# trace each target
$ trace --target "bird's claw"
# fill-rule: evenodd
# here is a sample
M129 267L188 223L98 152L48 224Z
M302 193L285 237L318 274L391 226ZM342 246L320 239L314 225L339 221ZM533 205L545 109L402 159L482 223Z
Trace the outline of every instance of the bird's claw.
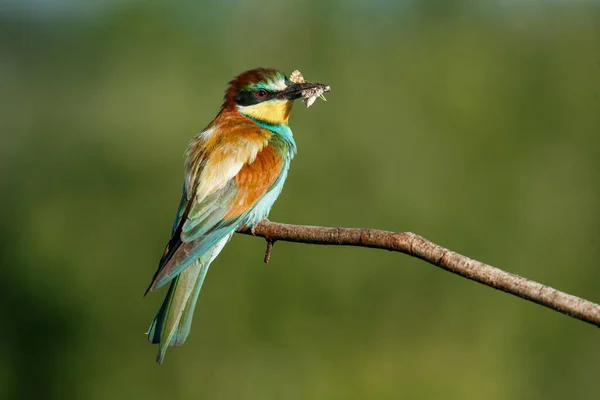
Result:
M254 236L256 236L256 226L260 224L261 223L266 222L270 222L268 218L264 217L262 220L250 227L251 234Z

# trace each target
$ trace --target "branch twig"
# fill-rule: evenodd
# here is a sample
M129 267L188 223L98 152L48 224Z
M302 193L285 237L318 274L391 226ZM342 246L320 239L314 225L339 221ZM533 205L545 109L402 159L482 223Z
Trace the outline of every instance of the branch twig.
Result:
M264 259L264 263L269 263L273 246L274 242L273 240L266 239L267 243L267 245Z
M600 305L584 299L559 291L553 288L485 264L444 248L416 234L409 232L400 233L371 229L335 228L286 224L264 221L256 225L253 230L243 229L239 233L266 238L268 245L265 263L270 257L270 251L273 243L278 240L308 244L353 246L384 249L404 253L417 258L461 276L536 303L570 316L600 327Z

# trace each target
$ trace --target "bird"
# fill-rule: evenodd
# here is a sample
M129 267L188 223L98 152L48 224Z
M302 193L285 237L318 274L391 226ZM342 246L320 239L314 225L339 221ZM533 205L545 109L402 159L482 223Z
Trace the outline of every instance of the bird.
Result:
M251 228L267 217L285 182L290 164L298 150L289 124L289 116L294 101L320 88L330 89L325 85L292 79L273 68L255 68L242 73L230 81L223 104L213 121L190 141L185 154L185 175L181 198L169 239L156 272L146 292L154 291L170 283L165 299L146 333L148 341L158 345L157 363L162 364L168 347L182 345L189 335L194 311L200 291L210 265L238 229Z

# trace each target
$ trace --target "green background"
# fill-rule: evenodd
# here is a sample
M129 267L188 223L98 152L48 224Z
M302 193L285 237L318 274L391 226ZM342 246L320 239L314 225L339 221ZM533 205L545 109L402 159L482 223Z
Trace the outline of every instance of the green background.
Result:
M600 331L592 326L440 270L408 256L375 250L276 243L270 264L263 264L264 241L236 235L210 269L197 307L192 332L185 346L169 350L163 366L154 363L156 349L143 336L166 291L143 296L168 238L183 179L183 153L188 141L216 115L227 82L239 72L258 66L275 67L288 74L298 68L306 78L332 85L327 104L319 100L308 110L298 103L290 118L299 150L271 219L282 222L413 231L455 251L596 302L600 301L600 245L600 6L594 1L475 2L471 1L324 1L120 2L7 0L0 3L0 196L0 398L5 399L535 399L597 399L600 368Z

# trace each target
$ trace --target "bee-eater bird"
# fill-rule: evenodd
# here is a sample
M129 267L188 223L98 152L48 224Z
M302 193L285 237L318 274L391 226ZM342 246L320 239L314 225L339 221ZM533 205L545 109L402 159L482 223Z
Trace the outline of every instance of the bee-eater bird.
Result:
M169 240L152 281L147 291L153 291L171 282L165 298L147 333L148 341L159 344L157 362L162 363L168 346L181 345L189 335L194 310L200 290L210 264L216 258L238 227L252 227L266 217L282 189L290 163L296 152L296 146L288 121L293 102L312 89L328 87L310 82L294 83L277 70L260 68L244 72L229 83L224 102L215 119L191 140L186 152L185 177L182 196Z

